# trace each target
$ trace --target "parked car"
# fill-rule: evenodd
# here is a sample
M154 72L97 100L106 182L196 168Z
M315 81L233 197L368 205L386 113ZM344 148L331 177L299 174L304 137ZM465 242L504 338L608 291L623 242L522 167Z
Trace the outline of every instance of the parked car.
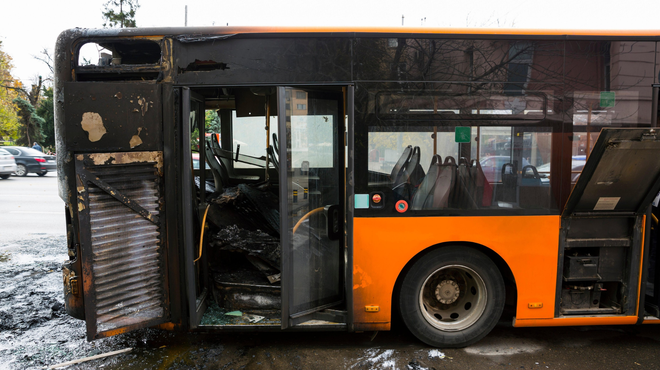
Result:
M586 155L577 155L572 157L571 176L571 184L575 184L581 173L583 169L586 162ZM538 171L544 183L549 183L551 163L545 163L537 168Z
M0 178L7 179L10 175L16 171L16 162L13 155L9 152L5 150L0 148Z
M40 176L44 176L49 171L56 170L56 165L55 156L49 155L28 147L7 146L2 148L13 155L16 163L16 169L14 173L17 176L25 176L29 173L35 173Z
M199 153L197 152L193 152L192 155L192 161L193 169L199 169ZM205 163L205 169L210 169L208 163Z

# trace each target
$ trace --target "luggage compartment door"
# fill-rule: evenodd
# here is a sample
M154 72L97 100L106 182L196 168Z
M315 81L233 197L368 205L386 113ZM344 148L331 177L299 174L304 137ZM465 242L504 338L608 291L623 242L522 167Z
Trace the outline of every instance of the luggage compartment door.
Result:
M160 151L76 154L75 159L78 216L80 221L80 239L82 246L83 288L88 340L120 334L139 328L156 325L168 321L169 313L165 253L160 216L163 212L162 187L162 173L163 157Z

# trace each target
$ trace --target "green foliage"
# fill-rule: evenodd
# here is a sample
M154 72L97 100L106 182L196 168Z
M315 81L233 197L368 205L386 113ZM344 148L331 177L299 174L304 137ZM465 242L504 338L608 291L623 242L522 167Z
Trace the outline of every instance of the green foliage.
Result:
M220 119L216 111L212 110L206 110L205 115L205 128L207 133L220 133L221 128Z
M53 88L50 87L43 90L44 98L40 101L36 110L37 115L43 118L44 122L42 126L42 132L43 138L41 143L44 148L49 147L53 148L55 145L54 116Z
M18 108L18 114L20 118L19 135L16 141L18 145L31 146L33 142L42 142L43 138L42 133L42 128L45 124L45 120L36 113L36 110L29 101L21 98L16 98L12 101Z
M205 110L205 131L207 134L212 133L221 133L221 126L220 118L215 110ZM191 133L191 145L195 151L199 150L199 136L200 134L199 130L196 126ZM206 140L210 140L208 136Z
M17 113L17 108L12 100L17 96L16 88L20 88L20 82L16 81L11 74L11 70L13 66L11 62L11 57L2 51L2 41L0 41L0 141L11 141L18 135L19 119Z
M104 20L103 27L106 28L113 28L118 27L122 28L127 27L136 27L135 14L139 6L138 0L109 0L105 3L102 15Z

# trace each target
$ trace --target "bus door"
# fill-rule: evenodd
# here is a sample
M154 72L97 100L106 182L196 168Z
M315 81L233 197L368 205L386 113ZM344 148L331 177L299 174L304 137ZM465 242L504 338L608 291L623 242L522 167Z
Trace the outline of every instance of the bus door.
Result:
M278 92L280 167L280 222L282 253L282 328L289 328L312 319L323 319L321 310L338 306L344 301L345 200L345 150L344 99L341 88L317 89L290 87L279 87ZM330 321L338 322L336 317Z
M660 238L660 225L657 223L660 216L660 196L656 196L653 202L653 205L650 216L651 229L647 235L649 235L649 245L648 252L645 256L646 263L645 264L648 268L646 276L647 286L645 300L645 307L648 313L656 317L660 317L660 272L658 272L659 263L658 250L658 241ZM660 95L660 84L654 84L652 92L652 113L651 120L653 128L658 126L658 115Z
M206 285L207 275L206 258L204 254L199 255L198 249L195 240L198 236L192 230L198 230L201 223L200 212L203 214L205 192L200 191L200 198L193 196L195 187L194 176L193 152L197 153L198 168L203 168L204 159L199 154L200 142L199 138L194 138L192 132L199 130L204 136L204 98L187 88L182 88L181 92L182 100L181 108L183 128L181 136L181 160L178 164L182 174L191 174L192 176L184 175L180 177L182 204L181 211L186 224L181 230L181 237L184 246L182 255L184 262L183 279L185 296L181 309L188 312L189 321L184 324L191 328L197 327L200 322L208 304L209 291ZM205 174L203 170L199 170L200 183L204 183ZM199 141L195 144L191 144L195 140Z
M587 315L606 315L645 316L643 297L647 284L641 284L644 280L647 269L642 267L643 254L648 254L648 238L644 234L649 225L648 210L650 204L660 189L660 138L655 129L641 128L604 128L601 133L568 200L562 215L557 285L556 316Z

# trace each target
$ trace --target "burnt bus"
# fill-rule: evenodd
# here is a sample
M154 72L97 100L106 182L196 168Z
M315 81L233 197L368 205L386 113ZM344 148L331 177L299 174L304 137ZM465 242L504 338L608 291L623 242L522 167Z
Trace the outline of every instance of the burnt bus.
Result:
M60 197L65 201L69 259L62 270L67 313L86 322L89 340L154 326L171 330L317 330L370 331L389 330L396 313L415 336L431 346L462 347L482 339L503 316L515 327L660 323L654 198L660 189L660 141L657 133L659 49L660 34L649 32L522 32L517 30L220 28L73 29L61 33L56 46L55 109ZM98 60L86 56L85 48L100 50Z

